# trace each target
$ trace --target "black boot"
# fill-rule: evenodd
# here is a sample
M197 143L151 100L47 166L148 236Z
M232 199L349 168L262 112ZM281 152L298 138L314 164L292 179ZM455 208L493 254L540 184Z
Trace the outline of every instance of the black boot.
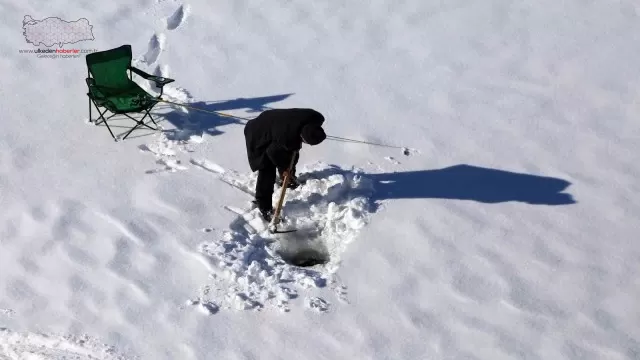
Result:
M272 207L266 206L261 206L257 200L253 200L252 203L254 209L258 208L261 215L263 219L267 222L271 222L272 219L275 211Z
M301 184L295 175L291 175L289 181L287 188L291 189L295 189L299 187ZM285 179L281 176L277 177L276 180L275 184L276 184L278 188L281 188Z
M272 208L268 208L270 209L260 209L260 213L262 217L265 222L271 222L273 218L274 214L274 209Z

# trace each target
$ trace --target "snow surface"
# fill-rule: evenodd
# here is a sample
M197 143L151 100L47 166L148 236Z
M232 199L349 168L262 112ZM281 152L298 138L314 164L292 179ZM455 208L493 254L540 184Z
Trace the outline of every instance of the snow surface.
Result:
M50 0L47 5L26 1L3 2L2 117L0 144L0 359L491 359L640 359L640 348L639 144L640 92L640 7L635 1L428 1L424 0L351 2L155 0L98 2ZM64 47L104 49L132 44L136 67L177 80L165 88L166 99L189 107L164 103L153 111L164 131L137 130L124 141L114 142L106 128L88 122L84 59L44 59L17 51L28 48L18 26L25 16L89 20L96 40ZM256 179L245 159L243 123L268 108L311 107L325 114L330 135L393 146L383 147L336 139L303 149L300 167L306 186L286 192L284 227L301 231L271 236L248 206ZM122 116L110 122L120 137L134 124ZM291 265L307 255L325 262L305 268Z

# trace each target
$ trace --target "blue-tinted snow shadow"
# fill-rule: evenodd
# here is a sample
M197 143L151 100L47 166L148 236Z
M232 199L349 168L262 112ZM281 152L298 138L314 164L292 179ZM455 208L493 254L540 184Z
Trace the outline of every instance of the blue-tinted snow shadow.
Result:
M220 101L203 101L184 104L189 106L188 113L184 113L181 109L173 109L169 112L162 114L162 119L173 125L176 130L165 131L170 134L175 134L175 137L180 137L180 133L191 134L197 134L201 135L206 134L213 136L224 133L221 128L228 125L242 125L246 124L247 120L256 116L261 112L271 108L266 105L284 100L294 94L283 94L269 96L249 98L242 98ZM254 116L241 116L235 117L218 115L213 112L224 112L232 110L245 110L245 113L255 113ZM162 108L171 107L176 107L173 105L163 104Z
M564 192L572 183L557 178L526 174L462 164L441 169L377 174L367 174L366 176L374 181L375 193L374 200L397 199L426 199L430 198L439 199L467 200L485 203L520 202L535 205L567 205L577 203L571 195Z
M474 201L484 203L520 202L535 205L567 205L577 203L572 196L564 191L572 184L568 181L556 178L480 167L462 164L441 169L373 174L368 172L360 174L371 181L373 188L372 201L376 210L378 201L390 199L445 199ZM354 175L351 171L335 166L318 171L300 174L300 179L311 178L325 178L334 174L349 175Z

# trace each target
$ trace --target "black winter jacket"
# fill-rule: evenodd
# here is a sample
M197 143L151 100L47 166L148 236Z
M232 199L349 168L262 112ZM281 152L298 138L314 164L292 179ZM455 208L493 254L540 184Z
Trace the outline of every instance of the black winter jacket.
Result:
M294 151L301 149L302 143L301 135L302 129L305 125L314 123L321 127L325 119L322 114L312 109L294 108L290 109L276 109L264 111L257 117L247 122L244 129L248 159L251 170L256 171L263 169L269 162L275 165L281 172L289 167Z

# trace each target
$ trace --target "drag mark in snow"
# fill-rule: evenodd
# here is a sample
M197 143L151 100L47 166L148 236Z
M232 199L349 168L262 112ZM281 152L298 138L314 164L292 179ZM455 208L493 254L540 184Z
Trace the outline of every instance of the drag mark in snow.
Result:
M197 160L192 158L191 162L192 164L200 167L211 172L213 172L219 174L223 174L225 173L225 169L219 165L215 163L209 161L205 159Z
M247 184L245 181L241 180L241 175L234 171L225 169L221 166L205 159L190 159L191 164L210 172L218 175L218 179L239 190L253 197L254 193L253 189L255 188L255 184Z

